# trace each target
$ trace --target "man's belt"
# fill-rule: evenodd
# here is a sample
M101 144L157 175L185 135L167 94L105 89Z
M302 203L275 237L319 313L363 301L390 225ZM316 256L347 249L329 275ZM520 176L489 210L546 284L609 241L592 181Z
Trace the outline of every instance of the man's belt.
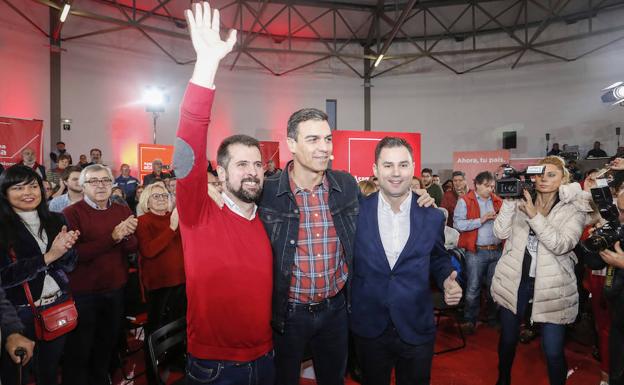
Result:
M479 250L497 250L501 248L502 246L502 244L498 244L494 245L478 245L475 247Z
M344 296L342 291L333 297L327 298L319 302L309 303L304 303L290 302L288 305L288 310L296 312L309 312L313 313L323 311L338 301L343 300Z

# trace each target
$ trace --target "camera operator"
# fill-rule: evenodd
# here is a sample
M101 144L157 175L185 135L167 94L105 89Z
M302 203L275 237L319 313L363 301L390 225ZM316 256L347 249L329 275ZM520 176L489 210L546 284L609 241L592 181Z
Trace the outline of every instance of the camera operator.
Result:
M534 299L530 319L541 326L542 345L546 358L550 385L566 384L567 366L564 354L565 325L574 322L578 311L578 294L574 266L577 260L573 250L580 238L591 208L589 194L583 191L578 183L569 183L570 176L563 159L550 155L538 162L545 167L543 174L536 177L534 199L525 189L523 199L506 199L494 223L494 233L498 238L507 240L501 257L496 267L491 288L492 298L500 305L501 335L499 342L499 372L498 385L511 384L511 369L519 336L520 325L529 300Z
M609 332L609 385L624 385L624 252L619 240L609 247L599 252L592 247L576 246L575 251L588 267L594 270L599 270L607 268L603 293L611 313L611 326ZM620 224L624 222L624 194L620 193L617 199L619 214L618 220ZM590 237L596 238L596 230L600 225L594 228ZM624 161L619 163L624 168ZM612 169L616 169L612 163ZM616 167L620 166L615 162ZM619 235L621 240L621 231Z

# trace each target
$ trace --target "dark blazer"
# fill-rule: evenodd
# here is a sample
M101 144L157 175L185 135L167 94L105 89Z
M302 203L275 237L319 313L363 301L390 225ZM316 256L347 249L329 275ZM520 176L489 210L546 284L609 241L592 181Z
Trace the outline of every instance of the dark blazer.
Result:
M427 343L435 338L435 329L431 291L429 277L431 273L441 290L444 281L453 270L450 258L444 247L444 231L445 219L443 213L435 208L423 208L418 206L417 201L418 196L412 193L410 217L411 225L409 238L393 269L389 266L378 229L378 209L379 193L375 193L361 200L355 240L353 270L351 286L351 315L350 320L352 331L358 336L372 338L380 336L392 321L401 339L408 343L416 345Z
M16 227L17 239L13 240L13 246L17 261L12 260L6 247L0 247L0 274L2 287L6 292L7 298L16 306L28 304L24 291L22 283L28 281L34 301L40 298L43 287L46 272L53 277L64 293L69 293L69 282L66 272L73 270L77 259L77 253L71 248L65 255L49 265L45 264L43 255L36 240L30 233L24 224L20 222ZM53 241L60 231L62 227L66 222L63 216L57 213L51 213L54 221L54 230L47 234L48 240L47 251L51 246Z

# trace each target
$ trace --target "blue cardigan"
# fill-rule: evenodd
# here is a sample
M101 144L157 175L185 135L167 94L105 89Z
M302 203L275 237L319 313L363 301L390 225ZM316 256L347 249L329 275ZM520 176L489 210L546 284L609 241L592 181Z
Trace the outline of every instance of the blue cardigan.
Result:
M410 344L418 345L434 341L435 329L431 291L429 278L431 274L440 288L453 270L450 258L444 247L444 231L445 219L443 213L435 208L422 208L416 203L418 196L413 193L410 216L411 227L408 240L393 269L390 269L379 233L377 216L379 193L375 193L361 200L355 240L351 295L351 328L356 335L368 338L379 337L386 329L390 321L394 324L401 339Z

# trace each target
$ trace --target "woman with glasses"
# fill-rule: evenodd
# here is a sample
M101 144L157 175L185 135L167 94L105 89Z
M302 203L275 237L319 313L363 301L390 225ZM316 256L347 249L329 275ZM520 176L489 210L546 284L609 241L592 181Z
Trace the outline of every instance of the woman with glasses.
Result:
M170 195L163 182L154 182L144 188L139 201L139 208L144 214L139 217L136 235L138 239L140 255L139 260L139 268L141 281L146 292L148 311L148 322L146 326L147 335L169 322L184 316L186 308L185 291L184 285L185 281L183 255L182 247L178 223L178 214L176 209L170 211ZM150 383L156 383L153 378L148 377Z
M66 222L62 215L49 212L45 198L45 192L43 182L39 174L27 167L16 165L7 169L0 178L0 273L2 286L11 302L17 309L18 315L25 327L23 334L28 338L36 342L34 356L24 373L22 384L29 383L29 375L31 371L38 385L57 384L57 371L66 340L65 334L50 341L36 340L33 310L27 298L24 283L28 285L35 308L39 312L65 301L69 294L69 283L66 273L72 270L76 262L76 254L72 248L79 235L78 231L67 231ZM6 384L17 384L15 367L8 354L3 354L0 375L1 381Z

